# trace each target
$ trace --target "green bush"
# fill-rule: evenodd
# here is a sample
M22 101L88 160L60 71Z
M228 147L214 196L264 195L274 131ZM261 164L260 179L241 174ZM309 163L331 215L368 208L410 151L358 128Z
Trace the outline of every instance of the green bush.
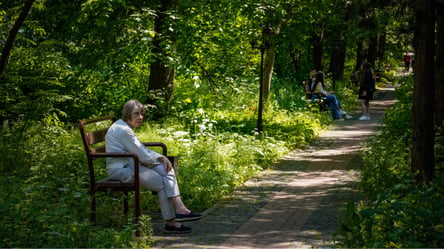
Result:
M359 188L363 200L358 203L348 202L346 214L341 223L341 227L338 232L340 240L339 245L345 247L377 248L382 247L411 248L435 248L444 246L444 213L441 208L444 203L443 189L444 185L442 180L444 176L441 171L432 183L425 186L414 185L414 177L410 170L411 126L411 116L412 90L413 84L411 79L402 79L396 93L399 102L387 111L384 118L384 124L378 132L376 136L370 139L367 144L367 149L363 152L364 164L362 171L362 177Z

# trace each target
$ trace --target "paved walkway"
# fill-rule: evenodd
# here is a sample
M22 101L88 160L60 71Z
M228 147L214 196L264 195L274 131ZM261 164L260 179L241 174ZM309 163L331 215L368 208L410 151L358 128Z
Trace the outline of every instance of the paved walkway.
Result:
M359 168L362 162L359 153L366 138L372 135L377 127L386 108L394 103L393 88L385 88L379 91L375 101L371 102L372 114L372 121L359 121L360 111L353 115L354 119L332 124L326 132L312 145L302 150L294 150L273 165L272 169L264 171L255 178L248 181L241 187L212 207L204 212L205 217L201 220L187 224L193 227L193 233L181 235L167 235L162 233L163 224L155 224L154 238L157 242L155 248L307 248L330 247L334 246L335 230L338 224L338 218L347 201L354 197L354 189L359 177Z

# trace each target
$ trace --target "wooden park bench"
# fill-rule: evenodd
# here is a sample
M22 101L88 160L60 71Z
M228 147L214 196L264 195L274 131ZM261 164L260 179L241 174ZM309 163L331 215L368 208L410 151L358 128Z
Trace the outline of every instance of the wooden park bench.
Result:
M310 91L310 87L308 83L309 82L304 81L303 84L305 96L306 100L309 100L310 102L310 106L318 106L316 107L320 110L318 111L325 111L327 110L325 106L324 100L322 98L320 99L312 99L312 94L314 94Z
M91 198L90 206L91 212L90 220L96 225L96 192L103 192L118 191L124 193L124 205L123 209L125 216L128 212L128 202L129 192L134 192L135 223L137 224L141 215L140 200L139 166L139 159L134 153L114 153L106 152L105 145L105 136L110 126L115 120L115 116L108 116L87 120L80 120L79 127L87 159L89 174L89 191ZM96 159L110 157L131 157L134 161L134 182L122 182L117 180L101 179L96 179L96 173L99 169L99 165L104 165L96 163ZM172 157L167 155L167 148L165 144L160 142L145 142L144 145L148 147L160 147L163 155L167 156L169 158L177 173L177 157Z

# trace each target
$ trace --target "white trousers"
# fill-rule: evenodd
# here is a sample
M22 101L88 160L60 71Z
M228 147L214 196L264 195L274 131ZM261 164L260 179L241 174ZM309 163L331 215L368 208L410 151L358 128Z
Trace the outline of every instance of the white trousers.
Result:
M168 172L166 172L164 164L160 164L151 168L144 166L139 166L139 173L140 185L149 190L157 192L158 199L163 219L166 220L170 220L175 218L175 213L174 206L171 200L171 197L178 196L181 194L180 193L175 173L173 169ZM109 176L107 177L108 179L119 180L125 182L133 181L134 176L132 167L128 167L124 168L114 169L109 169L107 172Z

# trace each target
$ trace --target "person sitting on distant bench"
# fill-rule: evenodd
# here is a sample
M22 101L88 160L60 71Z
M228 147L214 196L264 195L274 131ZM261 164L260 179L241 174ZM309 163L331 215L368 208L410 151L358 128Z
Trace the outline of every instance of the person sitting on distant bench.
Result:
M312 94L312 92L314 88L316 73L316 69L311 69L309 73L309 78L307 81L303 81L303 84L305 88L306 98L312 101L314 101L317 97Z
M320 98L324 98L325 102L328 106L330 106L332 117L335 120L342 121L341 115L347 119L351 119L353 117L349 115L342 109L339 101L335 95L328 91L326 91L326 89L324 81L325 75L322 71L318 71L316 74L315 82L314 84L314 88L311 92L316 96L316 95L320 97Z

